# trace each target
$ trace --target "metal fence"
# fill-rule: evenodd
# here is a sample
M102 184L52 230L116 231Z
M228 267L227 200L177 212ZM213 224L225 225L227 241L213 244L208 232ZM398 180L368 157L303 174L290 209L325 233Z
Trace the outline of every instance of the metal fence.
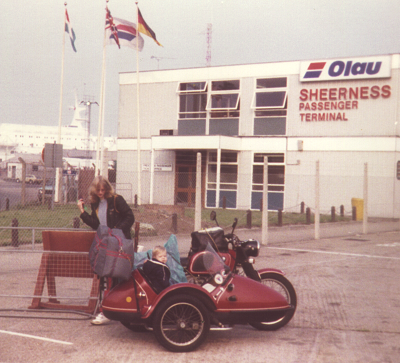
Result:
M288 163L284 172L280 174L273 171L268 175L268 222L270 226L290 224L313 224L317 214L322 222L350 221L354 219L361 221L363 217L363 211L367 211L368 219L394 219L400 208L392 175L388 175L378 163L369 165L366 174L365 163L361 162L351 168L344 165L330 164L320 164L318 178L316 163L311 161L307 164L302 160L302 175L296 173L296 166ZM78 217L80 213L76 205L77 199L83 197L88 206L88 188L94 177L94 169L81 169L77 173L62 175L59 200L55 200L53 177L48 185L18 182L8 178L0 179L0 246L6 246L41 243L41 236L36 229L45 228L87 228ZM140 234L144 236L158 236L173 233L189 233L195 229L196 167L192 166L180 171L161 171L152 174L148 171L141 171L141 195L138 194L137 174L133 172L120 172L110 171L108 176L117 193L122 195L133 209L136 221L140 222ZM236 173L229 173L230 169L222 170L218 181L214 169L203 165L201 176L201 228L215 225L209 219L209 212L214 209L219 209L219 223L228 228L234 218L238 218L240 227L262 227L262 203L265 197L262 174L254 168L249 167L246 173L236 167ZM389 203L386 196L394 195ZM355 216L353 207L357 208Z

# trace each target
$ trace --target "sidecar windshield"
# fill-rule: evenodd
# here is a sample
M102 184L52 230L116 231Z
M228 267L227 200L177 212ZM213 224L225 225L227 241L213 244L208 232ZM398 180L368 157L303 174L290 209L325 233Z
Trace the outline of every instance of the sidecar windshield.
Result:
M221 258L213 248L209 242L204 251L199 252L194 255L192 259L190 268L192 273L199 274L208 274L212 275L220 272L226 269L225 265Z

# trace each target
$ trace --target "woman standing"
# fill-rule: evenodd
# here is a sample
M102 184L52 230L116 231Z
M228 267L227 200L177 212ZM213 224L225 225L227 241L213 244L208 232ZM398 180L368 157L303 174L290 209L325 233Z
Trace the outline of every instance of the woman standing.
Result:
M130 231L134 221L134 215L132 210L128 205L123 197L114 193L113 188L108 180L101 176L97 176L93 181L89 189L89 198L91 205L91 214L85 211L83 198L78 200L78 207L81 212L80 218L81 218L83 222L95 230L101 225L114 229L114 228L121 229L127 239L131 239ZM96 318L92 320L92 324L99 325L107 323L109 321L101 311ZM112 286L112 279L107 279L107 289L105 295Z

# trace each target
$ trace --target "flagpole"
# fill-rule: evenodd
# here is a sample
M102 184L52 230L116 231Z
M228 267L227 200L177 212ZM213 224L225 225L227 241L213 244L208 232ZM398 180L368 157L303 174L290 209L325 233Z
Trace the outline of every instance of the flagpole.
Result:
M106 79L105 81L106 68L105 66L106 62L106 58L104 53L104 71L102 83L102 95L101 93L102 101L102 122L101 127L100 148L100 175L104 175L104 131L105 113L104 108L105 110L105 85ZM104 176L108 177L108 174ZM105 45L104 50L106 47Z
M61 71L60 92L59 111L58 130L57 143L61 145L61 136L62 116L63 94L64 67L65 49L65 35L66 13L65 9L64 15L64 19L62 33L62 50ZM56 180L55 190L54 201L59 202L60 177L60 168L56 168L56 175L55 182ZM66 10L67 3L65 1L64 5ZM55 150L52 151L55 152Z
M137 20L136 24L137 42L136 51L137 83L137 159L138 181L137 179L138 186L137 190L138 196L137 201L138 199L138 205L141 205L141 148L140 141L141 137L140 132L140 120L139 103L140 105L139 98L140 94L139 87L140 89L139 72L139 19L138 2L136 2L136 6Z
M62 33L62 40L63 38L62 45L62 51L61 72L60 93L59 112L58 133L57 143L61 143L61 133L62 117L62 113L63 93L63 88L64 68L65 47L65 32L66 16L66 12L64 12L64 19ZM65 2L64 4L66 10L67 3Z
M102 166L100 165L101 157L101 152L103 140L103 136L104 113L104 100L105 102L104 96L105 90L104 92L105 87L106 55L106 29L104 25L103 53L102 66L101 88L100 95L100 100L98 130L97 142L96 155L96 169L95 174L99 175L103 173ZM108 3L108 0L105 2Z

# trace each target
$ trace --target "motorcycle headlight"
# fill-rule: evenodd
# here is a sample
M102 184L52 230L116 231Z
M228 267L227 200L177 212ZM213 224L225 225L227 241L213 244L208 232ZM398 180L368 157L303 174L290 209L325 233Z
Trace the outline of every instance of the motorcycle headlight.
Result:
M243 251L245 252L247 256L257 257L259 253L260 248L260 244L257 240L251 239L245 241L243 241L242 244Z

